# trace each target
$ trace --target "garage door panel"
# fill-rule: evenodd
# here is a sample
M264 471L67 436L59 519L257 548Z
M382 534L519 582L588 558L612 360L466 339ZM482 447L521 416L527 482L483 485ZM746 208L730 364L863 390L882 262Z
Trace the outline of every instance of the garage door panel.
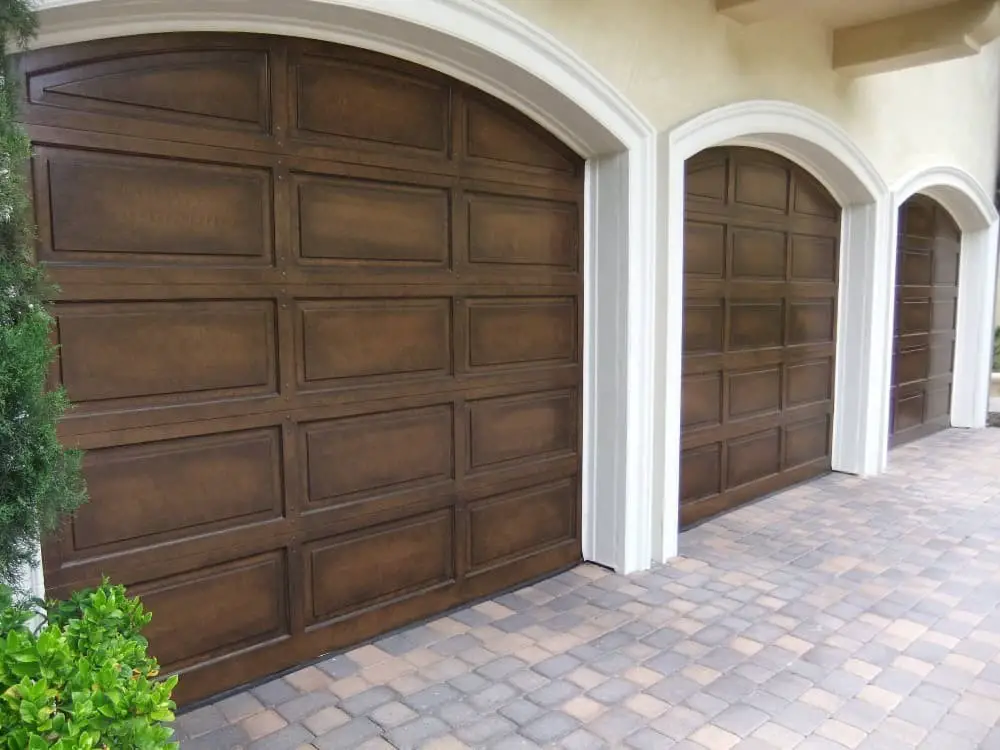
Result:
M576 509L578 505L578 488L575 476L552 483L482 500L469 506L468 541L469 558L468 567L473 572L535 552L557 543L573 540L576 535Z
M450 190L445 188L432 188L407 184L295 174L292 183L296 204L298 256L303 263L342 266L417 267L447 269L451 262Z
M451 303L445 298L402 301L394 298L379 299L301 300L296 302L297 339L300 347L298 379L301 388L345 388L376 380L382 382L417 376L421 377L450 375L452 366L451 339Z
M723 386L723 374L721 369L707 372L694 374L685 374L682 380L682 414L681 421L684 428L694 429L719 425L722 420Z
M465 194L468 228L468 262L477 270L488 270L492 267L511 265L546 268L573 273L578 271L581 220L577 203L477 192Z
M50 220L40 258L50 262L107 263L146 266L167 261L182 264L271 266L274 260L270 207L272 183L270 170L214 164L84 152L72 149L42 148L37 150L36 187L44 192Z
M777 367L740 372L732 371L727 375L729 396L728 400L727 421L778 413L781 407L781 369Z
M779 472L781 468L781 429L774 428L730 440L727 445L727 460L726 487L735 487L755 481Z
M473 401L468 403L468 440L469 452L466 467L467 472L479 472L508 467L511 462L532 463L564 457L578 452L578 392L574 389L569 389Z
M793 234L790 236L791 254L790 278L794 281L813 281L836 282L838 277L838 247L836 238Z
M778 231L746 228L733 228L730 233L732 240L732 252L729 276L731 280L755 279L784 280L786 275L786 252L787 234Z
M154 619L145 632L152 654L159 660L164 671L180 670L197 662L222 657L287 636L290 632L289 605L287 598L287 561L283 550L275 550L263 554L132 586L131 592L141 597ZM192 613L197 613L197 627L191 627Z
M784 341L784 303L780 301L755 301L730 299L728 303L729 321L729 333L727 343L727 350L770 348L783 346Z
M465 133L464 154L475 160L517 166L534 170L554 171L572 175L578 174L578 160L568 148L527 118L507 108L501 108L470 91L464 91L464 126Z
M332 508L358 504L365 505L391 495L414 490L428 484L451 482L454 478L454 409L451 403L417 409L410 409L315 422L300 426L303 467L302 475L307 479L307 506Z
M198 49L153 51L142 48L142 42L122 46L117 56L91 63L78 55L71 48L55 52L52 66L45 66L27 76L27 99L34 105L81 114L100 115L105 122L114 122L126 129L141 129L140 121L156 121L213 130L252 132L265 135L269 130L268 53L248 38L247 49Z
M782 465L786 469L801 466L816 461L825 461L830 454L831 446L831 426L829 416L825 415L820 418L789 424L784 430L784 453Z
M725 276L727 253L727 233L725 224L705 221L686 221L684 229L685 264L685 275L716 279L721 279Z
M681 524L690 524L829 469L837 294L840 212L835 201L810 176L783 158L751 149L723 148L705 151L686 163L688 204L686 208L684 377L681 448ZM728 262L718 263L718 237L731 237ZM714 247L704 227L714 228Z
M303 548L306 602L306 623L310 626L349 616L361 610L391 605L430 589L451 583L455 574L454 543L454 512L448 509L350 534L313 541Z
M235 302L152 303L56 304L55 313L59 344L58 375L72 402L89 412L141 408L276 393L275 305L267 300Z
M957 298L937 299L932 305L930 327L930 331L941 331L953 335L956 326L957 318Z
M327 139L331 136L363 142L376 143L383 147L402 147L431 151L446 157L450 146L450 95L447 85L404 73L401 65L380 67L314 54L296 55L290 65L293 127L292 136L298 139Z
M900 253L897 261L899 265L897 276L900 284L907 286L930 286L933 282L933 258L929 248L925 250L919 250L908 248Z
M951 246L952 252L935 253L933 265L933 280L936 285L957 287L958 283L959 258L957 240Z
M801 362L788 365L785 372L785 404L786 408L796 407L811 404L822 403L830 401L832 397L833 373L833 362L829 357L824 359Z
M787 343L791 345L833 343L835 334L835 300L831 298L815 300L791 300L787 301L788 317L788 338Z
M86 453L84 468L90 499L72 518L72 557L89 557L121 551L280 517L285 509L281 476L281 436L278 427L263 429L104 448Z
M577 302L575 298L524 298L472 298L464 301L468 339L468 368L474 371L517 366L573 364L578 361L578 339Z
M931 351L927 344L913 347L909 346L896 352L894 359L895 362L893 384L904 384L924 380L929 376Z

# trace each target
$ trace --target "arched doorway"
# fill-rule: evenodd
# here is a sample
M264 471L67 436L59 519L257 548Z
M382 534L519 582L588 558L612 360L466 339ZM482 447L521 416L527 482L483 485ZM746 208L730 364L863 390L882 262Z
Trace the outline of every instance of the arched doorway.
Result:
M43 555L48 593L59 597L106 574L140 594L155 615L149 639L165 670L187 672L177 698L186 703L580 560L584 160L514 109L446 76L383 55L319 42L240 34L179 34L119 39L35 52L22 61L27 100L23 113L36 148L33 171L40 254L64 292L55 310L60 348L58 378L77 407L63 425L63 437L85 449L91 501Z
M923 195L913 195L900 207L898 224L896 296L892 378L890 392L890 445L899 445L950 427L953 384L960 263L961 231L949 212L934 199Z
M757 149L726 147L706 150L687 160L685 187L684 281L685 287L680 520L684 526L830 470L840 242L840 206L809 173L785 158Z

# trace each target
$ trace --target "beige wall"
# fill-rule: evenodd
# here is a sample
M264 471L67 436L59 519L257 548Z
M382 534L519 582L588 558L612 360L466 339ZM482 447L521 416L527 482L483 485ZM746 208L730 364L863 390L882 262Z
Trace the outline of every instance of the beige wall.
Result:
M752 98L786 99L817 110L844 126L891 185L911 171L932 164L948 164L968 170L992 194L997 163L1000 63L1000 44L993 44L978 56L898 72L852 80L830 70L830 33L816 25L801 21L771 22L746 27L716 14L713 0L503 0L510 8L544 28L574 50L628 96L659 129L667 129L682 120L719 105Z

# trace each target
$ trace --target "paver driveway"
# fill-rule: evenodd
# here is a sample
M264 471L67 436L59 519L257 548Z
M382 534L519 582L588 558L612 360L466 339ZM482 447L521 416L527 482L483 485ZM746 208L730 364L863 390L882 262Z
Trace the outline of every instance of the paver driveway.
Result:
M815 750L924 748L931 750L1000 749L1000 503L1000 429L973 432L952 431L894 451L890 473L870 480L834 474L717 519L681 536L681 558L652 571L623 578L588 564L549 580L386 638L179 718L183 750L333 748L592 748L615 747L687 750Z

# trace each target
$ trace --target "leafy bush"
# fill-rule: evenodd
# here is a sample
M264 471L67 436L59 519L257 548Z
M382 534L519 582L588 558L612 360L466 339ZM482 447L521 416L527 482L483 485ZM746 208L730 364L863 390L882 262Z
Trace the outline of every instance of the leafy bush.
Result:
M179 747L170 741L173 731L163 724L173 720L175 705L170 697L178 678L158 680L159 664L147 654L147 640L139 633L151 618L137 598L128 598L123 586L112 586L106 580L100 588L79 592L66 602L36 603L35 609L13 604L11 590L0 588L0 750L162 750Z
M993 359L993 364L992 368L994 372L1000 372L1000 327L996 327L994 334Z

